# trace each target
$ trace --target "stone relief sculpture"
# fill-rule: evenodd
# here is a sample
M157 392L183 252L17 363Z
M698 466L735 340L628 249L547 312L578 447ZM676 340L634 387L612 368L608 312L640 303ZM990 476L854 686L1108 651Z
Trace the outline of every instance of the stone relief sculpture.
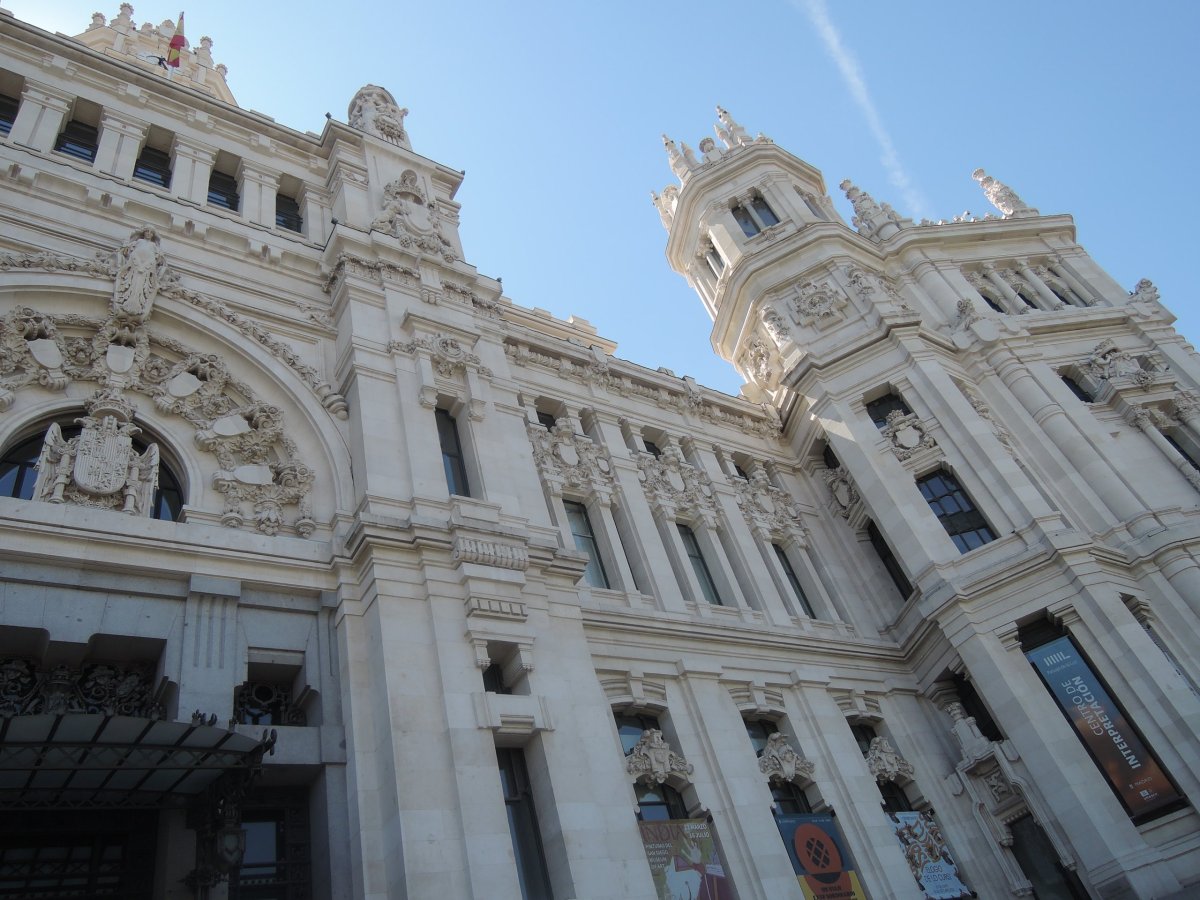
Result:
M611 496L614 484L612 464L607 450L587 437L575 434L569 421L561 420L551 430L533 423L527 423L527 433L533 448L533 456L543 483L552 491L560 493L565 488L596 494L604 501Z
M1153 382L1153 373L1143 368L1143 364L1129 352L1120 350L1110 338L1098 343L1081 367L1090 375L1100 380L1106 381L1128 377L1141 386L1145 386Z
M914 767L900 756L885 737L878 736L872 739L866 759L868 769L879 783L898 780L902 781L912 779L915 775Z
M894 455L902 461L908 459L924 450L932 450L937 448L936 440L927 433L925 426L914 412L906 414L899 410L892 410L887 416L882 433Z
M711 513L715 508L715 499L709 476L701 470L685 462L679 450L673 446L663 447L661 457L655 458L647 453L638 454L636 461L640 471L639 475L646 497L651 503L671 512L700 513Z
M782 781L786 782L811 779L815 770L815 764L801 756L792 746L785 734L777 732L768 737L767 743L759 760L759 771L768 776L770 781Z
M845 296L829 282L817 283L811 281L795 286L794 294L789 300L794 319L797 323L806 325L823 320L833 321L842 317L842 309L848 302Z
M659 213L663 226L669 230L671 226L678 201L678 188L674 185L668 185L663 190L661 195L651 192L651 199Z
M881 236L880 230L889 224L899 227L903 221L888 204L880 205L868 194L860 189L847 179L842 181L839 186L850 201L855 211L852 224L865 236L877 241Z
M75 421L83 428L78 436L65 439L58 424L52 424L47 432L37 466L39 470L32 499L58 504L69 502L78 505L118 510L133 515L150 516L158 480L159 450L153 443L141 454L133 447L132 438L142 430L132 424L133 406L116 390L98 391L86 405L88 415Z
M790 536L804 536L805 532L798 503L788 492L774 485L762 470L761 466L755 466L751 472L748 480L732 479L737 500L749 527L760 529L774 539L785 539Z
M144 322L149 316L167 269L166 260L160 248L160 239L153 228L146 227L133 233L117 252L117 268L111 312L116 316L124 316L138 323Z
M652 785L665 783L672 775L687 782L694 769L684 758L673 752L660 731L656 729L649 729L644 732L627 759L627 773L634 776L636 781Z
M1154 302L1156 303L1160 301L1160 295L1158 290L1151 280L1147 279L1140 279L1136 285L1134 291L1130 292L1130 298L1136 301Z
M1008 186L987 175L983 168L977 168L972 174L972 178L980 184L989 202L1004 214L1004 218L1031 216L1038 215L1038 211L1024 203L1016 193Z
M351 126L411 150L408 136L404 126L404 119L408 112L406 108L399 107L394 98L386 89L376 85L368 84L356 93L348 108L348 122Z
M435 203L429 202L414 170L406 170L400 178L385 185L382 211L371 227L383 231L397 238L403 246L414 246L429 253L438 254L448 261L456 259L450 248L450 242L442 235L441 222Z

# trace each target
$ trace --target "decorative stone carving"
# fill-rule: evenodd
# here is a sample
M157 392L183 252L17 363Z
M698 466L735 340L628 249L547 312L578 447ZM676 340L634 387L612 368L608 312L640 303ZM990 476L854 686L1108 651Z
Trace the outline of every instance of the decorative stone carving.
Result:
M746 351L743 357L743 366L755 383L768 388L774 382L772 363L772 355L766 344L759 337L754 337L748 342Z
M485 377L492 377L492 370L483 364L479 356L464 349L456 338L440 333L434 336L418 337L408 342L393 341L388 344L388 351L414 354L424 350L428 354L435 369L441 376L450 377L459 371L472 370Z
M714 128L717 136L725 146L729 149L750 144L751 140L744 128L734 120L727 110L717 104L716 111L718 118L718 124Z
M142 323L149 317L161 283L167 273L166 259L160 248L160 239L153 228L146 227L133 233L117 252L117 267L111 312L114 317L127 317L131 322Z
M847 179L840 183L839 187L843 190L853 206L855 214L852 218L852 223L862 235L876 241L885 236L884 231L893 231L901 225L903 221L888 204L878 205L870 195L860 189ZM894 227L888 230L889 225Z
M454 559L461 563L474 563L503 569L526 570L529 564L528 551L524 546L462 536L457 536L454 542L452 554Z
M791 535L804 535L805 531L797 503L789 493L774 485L760 467L755 467L747 480L736 479L732 481L738 503L748 524L752 529L756 529L779 541Z
M1001 769L997 768L987 773L983 778L984 783L992 795L994 802L1001 803L1012 796L1014 792L1013 787L1007 779Z
M986 403L976 394L960 385L960 389L972 407L977 412L979 416L990 424L995 436L1011 455L1015 452L1012 443L1011 434L995 419Z
M977 168L972 174L972 178L978 182L983 189L985 195L990 203L1003 213L1005 218L1034 216L1038 215L1038 210L1027 205L1020 198L1011 188L988 175L982 168Z
M645 453L638 455L636 461L640 471L640 476L647 499L669 513L706 514L715 512L715 499L709 476L701 470L685 462L675 446L668 446L662 450L662 456L657 458Z
M674 185L669 185L663 188L661 195L651 192L652 201L659 213L663 226L669 230L671 226L678 201L678 187Z
M47 672L38 672L34 663L28 660L10 658L0 661L0 716L6 719L22 715L86 713L160 719L165 714L160 699L155 693L153 673L136 666L123 667L106 664L93 664L77 670L62 664Z
M868 769L879 783L894 781L899 783L910 780L915 776L914 767L900 756L885 737L878 736L872 739L866 759Z
M368 84L357 92L348 107L348 122L351 126L411 150L408 136L404 126L404 119L408 113L408 109L399 107L394 98L387 90L376 85Z
M951 731L961 747L963 761L971 762L981 759L993 751L993 743L983 735L978 727L974 718L967 715L964 707L957 701L950 701L943 707L953 722Z
M148 516L152 513L153 499L158 481L159 450L153 443L142 454L133 449L132 438L142 430L132 424L133 408L116 390L97 392L86 405L89 415L75 420L83 429L78 436L65 439L57 422L52 424L47 432L38 462L38 475L32 499L58 504L62 503L117 510L133 515Z
M673 140L663 133L662 138L663 144L668 156L669 165L673 174L683 182L695 165L695 161L687 159L680 151Z
M436 204L427 200L416 173L412 170L406 170L400 178L385 185L382 212L372 225L372 229L379 229L397 238L402 246L415 247L428 253L441 255L448 263L456 258L441 230L441 223Z
M1135 301L1141 301L1155 303L1160 302L1160 295L1158 290L1151 280L1147 279L1141 279L1135 287L1134 291L1130 292L1130 297Z
M777 732L770 735L759 761L759 771L768 776L769 780L786 782L811 780L815 769L815 764L801 756L792 746L785 734Z
M825 469L823 477L830 491L833 508L844 518L848 518L860 502L860 495L846 468L840 466L835 469Z
M322 287L324 293L331 294L339 283L348 277L369 278L378 283L390 280L411 284L419 281L420 273L414 268L396 265L378 260L370 260L343 252L339 254Z
M906 414L897 409L887 414L885 427L881 430L893 453L897 458L903 461L925 450L937 449L936 441L927 433L924 425L915 413Z
M544 484L554 493L560 493L566 488L589 494L596 493L606 500L610 496L613 485L612 463L607 450L587 437L575 434L568 419L560 419L553 428L547 429L537 424L527 423L527 431L533 450L533 456Z
M782 347L784 343L790 339L790 328L781 315L775 309L767 307L763 310L762 317L763 325L778 347Z
M957 303L957 320L953 330L963 330L981 319L974 300L969 298L960 298Z
M795 294L788 300L796 323L807 325L817 322L819 326L842 317L841 310L848 302L844 295L828 282L820 283L809 281L794 287Z
M1090 375L1102 381L1107 381L1128 378L1144 388L1153 381L1154 374L1144 369L1142 363L1129 352L1120 350L1112 339L1106 339L1097 345L1081 366Z
M635 781L650 785L661 784L673 777L688 781L695 768L682 757L673 752L663 737L661 731L656 729L647 729L642 735L627 759L627 773L635 777Z

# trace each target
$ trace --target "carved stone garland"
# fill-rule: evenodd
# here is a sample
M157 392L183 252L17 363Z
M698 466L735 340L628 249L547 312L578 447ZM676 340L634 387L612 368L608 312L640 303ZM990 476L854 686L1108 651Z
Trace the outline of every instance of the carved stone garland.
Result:
M760 771L773 782L811 781L815 769L815 764L801 756L793 747L788 739L784 734L777 732L770 735L758 763Z
M626 768L628 774L634 776L636 782L651 785L661 784L673 777L688 781L695 768L681 756L672 751L659 729L645 730L627 759Z
M0 411L9 408L20 388L35 382L51 390L64 390L71 381L92 381L104 386L87 405L90 415L79 420L85 432L67 441L55 425L47 435L36 492L39 499L121 509L137 514L147 515L157 477L157 447L140 456L132 453L134 406L124 392L147 395L161 412L180 416L194 425L197 446L216 455L221 468L213 477L214 489L226 496L222 524L239 528L249 519L262 534L275 535L284 525L286 507L297 508L292 524L301 536L308 537L315 528L309 496L315 473L298 458L298 447L285 433L281 410L256 399L251 388L233 379L218 355L196 353L175 340L155 335L146 323L168 271L158 249L157 236L149 228L136 231L118 253L109 318L101 320L74 315L51 317L26 306L12 310L0 322Z
M121 666L105 664L93 664L77 670L63 664L45 672L38 672L34 662L22 659L11 658L0 661L0 717L7 718L23 715L78 713L132 716L155 719L163 718L164 710L154 690L153 674L137 666Z

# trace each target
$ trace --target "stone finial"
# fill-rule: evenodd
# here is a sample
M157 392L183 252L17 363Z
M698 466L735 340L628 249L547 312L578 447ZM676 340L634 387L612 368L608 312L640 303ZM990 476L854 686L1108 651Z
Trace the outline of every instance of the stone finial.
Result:
M886 239L898 231L902 220L888 204L879 204L868 194L846 179L841 182L839 186L853 206L855 214L851 222L863 235L874 240Z
M732 149L737 146L742 146L752 142L744 127L737 123L723 106L717 105L716 110L719 122L714 127L717 136L727 148Z
M627 760L627 773L636 777L635 781L651 785L665 783L670 777L675 776L687 782L694 769L684 758L673 752L658 729L650 729L644 731Z
M351 126L411 150L408 136L404 126L404 119L408 112L406 108L399 107L394 98L386 89L369 83L357 92L348 107L348 122Z
M101 12L94 12L92 15L92 20L88 30L105 27L106 23L106 18Z
M1011 188L990 176L981 168L977 168L972 174L972 178L980 184L987 198L1006 218L1035 216L1039 214L1038 210L1027 205L1020 198Z
M674 185L667 185L659 195L651 191L652 201L657 209L664 227L670 230L678 201L678 188Z
M914 767L900 756L885 737L875 737L871 742L866 759L868 769L880 784L890 781L905 780L911 780L915 774Z
M664 148L667 154L670 167L672 171L682 182L690 172L692 167L678 148L675 142L663 133L662 138Z
M792 746L784 734L777 732L768 737L767 744L759 760L759 770L773 781L793 781L798 778L804 780L811 779L816 765L801 756Z
M976 761L992 751L992 744L981 732L974 718L967 715L965 709L959 701L950 701L943 707L952 720L952 732L960 746L965 761Z

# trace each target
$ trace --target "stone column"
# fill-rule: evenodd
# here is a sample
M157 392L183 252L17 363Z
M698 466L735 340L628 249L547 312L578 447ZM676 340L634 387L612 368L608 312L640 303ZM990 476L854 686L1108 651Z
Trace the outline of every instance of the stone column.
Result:
M124 179L132 178L136 161L149 127L146 123L130 119L124 119L106 110L100 119L99 140L95 164L97 170Z
M193 575L184 609L184 630L179 674L178 718L186 722L195 710L207 716L215 714L219 724L227 723L233 715L234 690L245 680L245 662L242 657L237 620L241 586L239 580Z
M1155 424L1150 413L1145 408L1135 407L1127 411L1126 417L1129 422L1137 427L1194 488L1200 491L1200 473L1191 464L1165 437Z
M209 181L217 152L216 148L205 145L177 136L174 145L174 155L175 165L172 180L172 192L182 199L189 200L201 206L207 205Z
M610 582L615 581L613 588L636 594L638 590L613 513L611 498L606 501L596 497L587 504L589 519L593 527L598 533L601 554L605 559L606 568L609 574Z
M1064 259L1060 256L1054 256L1051 261L1049 267L1052 272L1062 278L1083 303L1089 306L1094 305L1097 299L1101 299L1096 292L1090 289L1087 284L1076 277Z
M1006 280L999 275L991 264L986 264L981 268L984 276L1001 294L1009 304L1011 308L1019 314L1027 313L1031 309L1016 293Z
M256 166L244 160L240 163L237 176L241 186L241 214L249 221L272 229L276 228L276 199L279 183L279 174L264 168Z
M34 81L26 79L18 112L8 137L11 142L44 152L51 152L60 133L74 100L73 95Z
M1064 303L1052 292L1042 280L1031 268L1027 260L1021 259L1016 261L1016 267L1027 283L1031 285L1042 301L1051 309L1057 309L1065 307Z

